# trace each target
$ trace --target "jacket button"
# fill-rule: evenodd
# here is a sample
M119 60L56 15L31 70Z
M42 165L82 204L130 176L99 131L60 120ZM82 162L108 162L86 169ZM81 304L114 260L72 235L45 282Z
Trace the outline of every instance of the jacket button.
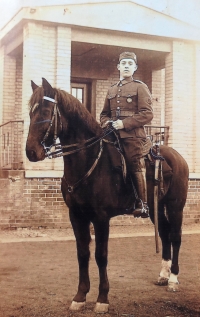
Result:
M119 99L118 101L117 99L117 103L120 103Z
M120 95L117 95L117 97L120 97Z

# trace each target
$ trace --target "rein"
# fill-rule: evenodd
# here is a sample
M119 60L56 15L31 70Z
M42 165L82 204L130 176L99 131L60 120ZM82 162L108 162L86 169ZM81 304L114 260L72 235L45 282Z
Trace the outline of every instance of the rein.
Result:
M73 151L65 152L63 154L63 149L68 149L74 147L76 147L80 144L78 143L67 145L62 146L61 143L56 143L57 135L58 121L58 117L59 115L60 123L60 127L62 131L62 124L61 115L59 109L57 105L57 100L46 96L42 98L51 102L54 103L54 108L52 118L48 120L45 120L34 123L37 124L41 124L39 123L50 122L49 126L41 143L45 151L45 156L49 158L49 159L54 158L71 155L80 151L88 148L92 146L103 139L103 138L109 134L114 131L114 128L107 129L110 131L105 131L105 132L102 137L98 138L97 137L93 137L83 142L83 146L77 149L71 150ZM46 146L45 142L49 135L51 129L53 125L54 120L56 121L55 122L53 144L49 146ZM94 142L89 145L85 146L85 145L94 140L96 140ZM51 151L52 147L55 147L55 151Z
M73 185L70 185L68 184L66 179L64 175L63 177L66 183L68 188L68 192L71 193L73 192L75 188L80 184L78 183L84 182L91 174L97 165L98 162L100 158L103 151L103 147L102 140L100 140L100 150L98 155L93 164L87 173L79 180Z
M58 117L59 115L61 131L62 130L62 126L61 115L59 109L57 105L57 100L46 96L42 98L51 102L54 103L54 107L53 114L51 119L37 122L34 124L41 124L39 123L50 122L49 126L41 143L45 151L45 156L49 158L49 159L54 158L71 155L75 153L77 153L94 145L99 142L100 142L100 150L97 157L88 172L79 180L74 184L73 185L69 185L66 180L65 176L63 176L68 188L68 192L71 193L73 192L75 188L80 184L78 183L84 182L91 174L95 168L102 154L103 150L103 146L102 142L105 137L114 131L114 128L109 128L105 131L101 137L93 137L83 142L84 146L82 146L76 149L66 152L63 153L63 149L70 149L70 148L79 146L79 143L61 146L61 143L56 143L57 136L58 122ZM45 146L45 142L49 135L49 134L54 122L55 119L54 135L53 142L53 144L49 146ZM91 141L95 140L94 142L88 145L85 145ZM55 151L51 151L52 147L55 147Z

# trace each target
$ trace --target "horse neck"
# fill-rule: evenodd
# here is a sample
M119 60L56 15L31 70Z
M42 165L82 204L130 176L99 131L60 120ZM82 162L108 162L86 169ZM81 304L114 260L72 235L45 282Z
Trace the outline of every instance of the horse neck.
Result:
M60 140L61 140L62 145L68 145L77 143L81 145L82 144L87 140L88 140L94 137L100 137L103 133L103 132L98 123L94 120L93 121L93 127L92 129L86 125L86 123L80 120L70 120L69 121L66 125L64 121L63 129Z
M82 178L85 173L89 170L98 154L99 148L99 142L98 142L90 147L80 151L76 153L71 154L67 156L64 156L64 172L65 176L69 182L74 183L79 179ZM99 127L97 122L96 133L87 128L84 123L74 126L70 126L66 131L64 128L62 135L60 139L62 146L76 144L78 145L69 149L71 150L69 151L86 146L85 141L89 140L94 137L99 137L101 133L101 129Z

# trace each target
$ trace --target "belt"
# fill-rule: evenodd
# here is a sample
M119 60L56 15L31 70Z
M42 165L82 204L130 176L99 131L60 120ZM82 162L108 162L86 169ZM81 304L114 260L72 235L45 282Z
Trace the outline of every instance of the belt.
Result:
M134 113L133 111L127 110L121 110L120 108L120 117L132 116ZM112 115L112 117L116 117L116 111L114 108L112 111L111 109Z

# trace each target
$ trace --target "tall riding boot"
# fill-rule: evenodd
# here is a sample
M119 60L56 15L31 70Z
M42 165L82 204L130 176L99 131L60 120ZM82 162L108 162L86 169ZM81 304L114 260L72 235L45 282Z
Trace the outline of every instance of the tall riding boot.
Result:
M147 203L147 198L146 181L144 173L142 171L140 172L136 172L132 173L133 181L137 191L138 197L136 200L135 206L135 210L133 212L134 217L140 217L145 218L149 217L149 209Z

